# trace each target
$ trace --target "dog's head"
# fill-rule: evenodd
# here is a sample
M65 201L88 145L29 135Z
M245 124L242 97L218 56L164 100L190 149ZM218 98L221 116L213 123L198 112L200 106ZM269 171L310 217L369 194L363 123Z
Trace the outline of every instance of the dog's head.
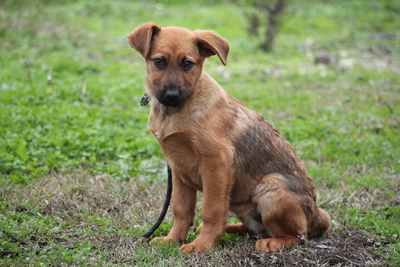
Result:
M201 75L204 59L216 54L225 66L229 49L229 43L223 38L212 31L200 30L191 31L185 28L173 27L160 28L154 22L148 22L140 26L127 36L128 41L131 47L137 50L143 57L146 61L146 68L147 72L146 83L152 97L156 97L159 102L165 106L174 107L178 106L184 103L191 93Z

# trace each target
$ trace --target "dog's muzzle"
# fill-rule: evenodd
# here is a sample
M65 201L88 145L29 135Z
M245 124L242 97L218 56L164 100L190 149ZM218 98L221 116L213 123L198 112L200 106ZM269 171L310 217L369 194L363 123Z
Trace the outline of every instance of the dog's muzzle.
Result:
M166 106L175 107L181 105L186 99L188 95L188 90L161 90L156 93L156 97L160 103Z

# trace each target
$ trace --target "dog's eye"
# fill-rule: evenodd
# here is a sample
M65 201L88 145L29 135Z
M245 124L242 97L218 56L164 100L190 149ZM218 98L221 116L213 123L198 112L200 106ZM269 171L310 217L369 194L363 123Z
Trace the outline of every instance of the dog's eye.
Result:
M162 68L165 66L164 60L160 58L157 58L153 60L154 62L154 64L156 67L161 69Z
M191 69L191 68L196 64L190 61L187 60L183 62L182 66L183 70L187 71Z

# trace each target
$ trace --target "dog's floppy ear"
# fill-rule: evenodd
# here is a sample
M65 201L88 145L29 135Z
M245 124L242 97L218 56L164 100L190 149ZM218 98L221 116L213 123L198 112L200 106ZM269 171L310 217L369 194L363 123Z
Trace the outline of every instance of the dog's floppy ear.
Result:
M217 55L223 64L226 65L227 63L227 58L229 51L230 47L228 41L223 38L214 32L206 30L195 30L194 32L198 39L198 45L199 51L201 56L205 57L209 57L215 55Z
M148 22L141 25L131 32L127 37L130 46L136 50L145 58L149 52L152 38L153 35L160 30L162 30L153 22Z

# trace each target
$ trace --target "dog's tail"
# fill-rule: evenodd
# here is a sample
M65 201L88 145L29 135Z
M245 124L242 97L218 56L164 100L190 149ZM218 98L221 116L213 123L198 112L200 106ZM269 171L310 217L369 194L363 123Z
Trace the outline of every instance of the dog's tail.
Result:
M331 223L331 219L328 213L322 209L321 208L317 208L317 212L315 214L310 227L307 234L309 238L318 237L322 236L325 232L327 232L329 228Z

